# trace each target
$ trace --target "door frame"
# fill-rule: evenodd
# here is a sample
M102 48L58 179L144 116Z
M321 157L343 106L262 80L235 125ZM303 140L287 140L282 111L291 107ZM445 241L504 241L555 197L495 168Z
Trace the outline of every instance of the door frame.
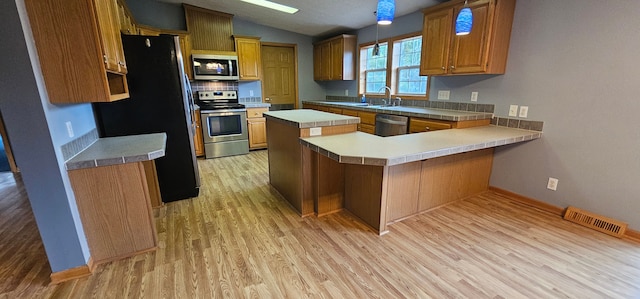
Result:
M294 109L298 109L300 105L299 92L298 83L299 85L298 72L298 53L297 44L284 43L268 42L261 42L261 50L262 52L262 47L266 46L271 47L279 47L292 48L294 52L294 83L295 94ZM262 101L264 102L264 84L261 84ZM262 64L261 66L263 69L264 67ZM265 80L264 76L262 79Z
M4 123L1 112L0 113L0 134L8 160L10 166L11 172L16 173L20 172L19 171L15 161L10 143L10 142Z

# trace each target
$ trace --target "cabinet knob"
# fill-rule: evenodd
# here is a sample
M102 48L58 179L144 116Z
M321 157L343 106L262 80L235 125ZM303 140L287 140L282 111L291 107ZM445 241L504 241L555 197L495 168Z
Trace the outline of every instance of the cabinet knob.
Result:
M428 127L425 127L426 131L430 131L430 127L426 126Z
M446 70L446 67L444 66L441 67L442 70Z
M455 69L455 66L453 65L450 66L451 69Z
M125 66L125 63L123 61L119 61L118 64L121 66Z
M107 55L106 54L104 55L103 56L104 63L107 63L108 61Z

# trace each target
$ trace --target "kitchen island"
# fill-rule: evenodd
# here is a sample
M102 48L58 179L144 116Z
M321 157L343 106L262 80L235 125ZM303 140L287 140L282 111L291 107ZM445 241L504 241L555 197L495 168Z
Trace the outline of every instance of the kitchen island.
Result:
M309 177L303 182L314 204L314 213L319 216L345 209L355 215L381 234L386 233L388 225L428 210L487 190L493 161L493 148L503 145L517 143L540 138L543 132L493 125L386 137L381 137L360 132L351 132L326 136L303 136L298 140L291 138L280 140L289 143L299 143L310 151L302 166ZM283 120L295 124L297 117ZM293 115L300 109L289 112ZM326 112L313 112L324 115ZM308 116L311 112L303 112Z
M265 112L267 131L267 138L269 158L269 175L270 183L291 205L303 217L314 214L314 193L311 168L307 166L318 162L311 160L312 152L309 148L301 145L298 141L300 137L323 136L355 132L360 119L356 117L338 115L334 114L303 109L301 110L286 110Z

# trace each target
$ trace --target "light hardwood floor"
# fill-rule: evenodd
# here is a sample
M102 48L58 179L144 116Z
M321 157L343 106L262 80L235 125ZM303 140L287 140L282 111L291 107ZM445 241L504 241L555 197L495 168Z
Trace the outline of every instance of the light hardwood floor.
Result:
M158 210L156 217L160 248L156 251L120 261L99 265L93 276L52 286L48 286L50 272L24 190L19 182L16 186L11 175L0 175L0 298L342 298L640 298L640 244L614 238L565 221L556 216L523 206L499 194L488 192L391 225L389 234L380 236L346 213L341 212L320 218L300 218L286 202L268 184L267 151L259 151L242 156L199 161L203 183L201 194L198 198L171 203Z

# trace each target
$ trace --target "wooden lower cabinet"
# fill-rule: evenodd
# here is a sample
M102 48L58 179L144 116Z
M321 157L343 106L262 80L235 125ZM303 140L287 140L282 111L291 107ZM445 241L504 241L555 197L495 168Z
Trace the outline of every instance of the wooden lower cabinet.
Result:
M345 115L359 117L361 121L358 125L358 131L371 134L375 134L375 119L376 113L370 112L362 111L347 109L340 109L340 114ZM338 109L329 112L337 113ZM329 109L335 109L334 107Z
M201 117L200 110L195 110L194 113L195 135L194 133L194 147L196 156L199 157L204 156L205 154L203 135Z
M489 181L493 158L493 149L491 148L391 166L383 166L348 164L332 165L325 162L325 168L314 166L317 170L312 181L316 184L316 207L324 207L321 214L326 214L345 208L381 234L386 233L388 225L420 213L488 190ZM339 192L342 186L344 193Z
M68 172L92 258L94 262L101 263L119 259L156 249L157 245L157 237L145 167L142 162L129 163L73 170Z
M268 144L267 141L267 137L266 120L262 113L268 111L268 108L247 108L247 126L249 138L249 149L259 149L266 148Z

